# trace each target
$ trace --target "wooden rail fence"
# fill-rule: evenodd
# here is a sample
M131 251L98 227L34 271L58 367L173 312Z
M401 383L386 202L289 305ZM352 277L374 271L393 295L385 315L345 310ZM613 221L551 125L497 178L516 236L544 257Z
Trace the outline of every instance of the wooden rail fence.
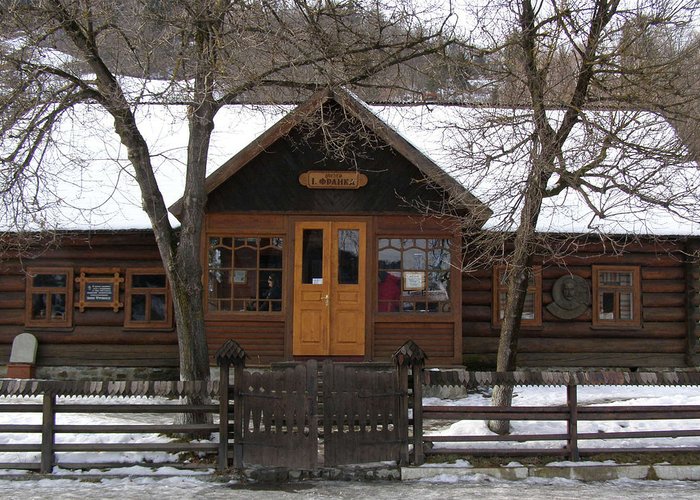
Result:
M135 456L133 461L107 462L98 460L100 452L166 452L170 454L191 453L215 454L218 449L218 442L192 442L188 441L152 442L148 437L157 434L178 434L182 433L209 434L218 430L218 425L206 423L198 424L178 424L170 422L157 424L138 423L117 425L104 423L81 425L57 423L57 417L70 414L92 415L99 414L128 414L134 416L136 422L144 420L143 415L166 414L173 417L188 413L214 415L218 413L218 404L180 404L179 398L209 397L218 393L218 386L212 383L163 381L109 382L66 382L35 380L8 380L0 380L0 396L13 396L30 397L41 402L0 401L0 413L16 414L21 422L36 420L31 414L40 415L41 424L15 423L0 425L0 433L36 435L32 442L0 443L0 454L15 453L15 461L0 460L0 469L26 469L49 474L57 464L64 469L110 468L144 464ZM70 435L96 435L101 434L128 434L132 439L128 442L105 443L94 440L90 442L68 442L64 437ZM169 462L158 462L157 466L191 467L212 467L205 462L195 462L189 465L180 460ZM123 398L156 397L164 398L162 404L136 403ZM95 460L70 461L71 453L77 452L94 454ZM57 452L63 455L59 462L56 457Z
M468 389L487 388L498 385L525 386L558 386L566 388L566 404L555 406L515 406L505 407L483 406L425 406L414 399L414 404L420 405L419 411L414 411L412 422L414 445L413 463L422 464L426 455L503 456L535 456L540 455L561 456L577 462L582 456L618 453L700 452L700 446L678 444L674 446L646 446L612 445L616 441L631 439L640 444L646 439L700 437L700 405L628 406L599 405L593 406L581 405L578 400L578 387L602 385L611 386L700 386L700 373L695 371L657 372L592 371L578 372L441 372L421 371L416 386L431 383L459 385ZM541 422L560 421L566 422L566 432L496 435L423 435L424 427L427 420L440 421L480 420L537 421ZM586 421L627 421L696 420L694 429L656 429L644 431L592 432L579 432L579 423ZM594 446L584 447L581 442L604 441L607 446ZM533 447L531 443L548 442L558 443L548 447ZM507 443L507 446L494 447L493 443Z
M210 383L165 381L75 382L0 379L0 413L17 415L10 424L0 424L0 434L31 434L35 439L0 440L0 457L14 456L0 459L0 469L29 469L49 474L57 465L64 469L109 468L142 464L136 456L132 462L100 462L100 452L163 452L174 455L187 454L209 455L210 459L186 464L179 458L152 466L239 468L255 463L315 468L318 448L326 445L331 466L357 460L395 460L400 464L409 464L408 443L413 442L412 463L423 464L427 455L557 455L574 460L586 455L619 452L643 453L648 452L700 451L700 446L635 447L585 447L582 443L597 440L700 437L700 428L606 432L579 432L580 421L700 420L700 405L654 406L584 406L578 400L579 385L631 385L700 386L700 372L628 372L606 371L566 372L453 372L424 370L425 353L411 341L395 352L393 365L368 367L326 362L320 367L313 361L272 370L264 376L244 371L245 352L234 342L227 342L217 355L221 378ZM516 407L423 405L422 391L424 384L458 385L470 390L501 385L567 387L566 405ZM426 423L463 420L565 421L565 432L506 435L446 435L426 434ZM134 424L95 423L87 425L61 423L63 414L133 414ZM93 436L99 434L129 434L133 441L108 443L80 439L70 443L68 436ZM152 434L192 434L212 436L210 440L177 440L152 442ZM177 414L209 415L208 424L174 424ZM157 424L146 423L153 414L168 415L169 422ZM71 460L71 453L95 453L95 460ZM162 401L150 403L123 399L160 397ZM329 382L319 394L317 376ZM229 366L233 367L234 383L229 385ZM557 443L548 447L531 445L548 441ZM309 448L302 461L301 446ZM182 400L210 402L182 404ZM361 372L359 368L373 370L377 373ZM344 450L355 445L363 450Z

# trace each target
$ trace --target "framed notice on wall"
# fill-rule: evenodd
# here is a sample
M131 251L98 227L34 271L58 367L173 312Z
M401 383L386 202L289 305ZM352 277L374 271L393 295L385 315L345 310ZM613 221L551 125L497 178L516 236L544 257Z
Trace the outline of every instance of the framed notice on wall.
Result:
M404 291L423 291L425 288L426 279L425 281L425 272L413 272L405 271L403 275L403 287Z
M80 284L79 299L76 305L80 312L84 312L86 308L112 308L115 313L124 305L119 299L120 284L124 282L124 278L120 277L119 269L107 268L82 268L79 277L74 280Z

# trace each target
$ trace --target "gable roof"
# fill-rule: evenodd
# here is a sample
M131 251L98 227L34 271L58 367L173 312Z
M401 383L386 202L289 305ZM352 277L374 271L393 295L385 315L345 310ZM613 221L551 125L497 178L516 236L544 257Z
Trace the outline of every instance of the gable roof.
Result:
M472 216L475 226L481 227L493 213L490 209L462 185L420 151L394 129L383 121L358 98L342 88L331 89L327 88L315 93L306 101L297 107L223 164L205 179L205 192L209 194L278 140L288 134L327 102L332 100L353 116L378 137L417 167L422 174L432 183L446 192L453 206L458 209L466 209ZM168 208L172 214L179 218L184 203L181 198Z

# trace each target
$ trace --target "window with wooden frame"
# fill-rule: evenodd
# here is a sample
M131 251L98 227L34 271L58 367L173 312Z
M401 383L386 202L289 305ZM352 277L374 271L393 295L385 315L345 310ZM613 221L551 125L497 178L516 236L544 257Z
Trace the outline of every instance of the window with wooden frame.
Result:
M207 307L207 312L237 312L248 313L257 312L266 313L281 312L283 308L282 280L283 276L283 251L284 239L280 237L266 237L223 235L209 235L208 240Z
M144 329L166 329L172 327L172 309L170 293L167 283L164 270L159 268L145 268L143 269L128 269L126 275L125 296L125 319L124 324L125 328Z
M521 320L521 326L528 327L538 327L542 325L542 267L538 265L533 267L528 279L528 285ZM494 326L500 325L504 317L507 297L507 274L506 267L500 267L494 268L493 275L493 281L492 322Z
M593 287L593 325L599 327L641 327L641 298L640 269L635 266L592 266L593 275L592 279Z
M73 268L29 268L26 280L26 310L25 325L29 327L72 327L73 281Z
M378 243L378 269L377 312L426 313L451 312L450 286L451 262L450 240L443 238L379 238Z

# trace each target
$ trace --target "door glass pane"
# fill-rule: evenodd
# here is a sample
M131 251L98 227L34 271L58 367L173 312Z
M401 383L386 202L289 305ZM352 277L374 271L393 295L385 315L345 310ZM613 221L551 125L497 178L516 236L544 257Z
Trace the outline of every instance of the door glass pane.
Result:
M307 284L323 284L323 229L303 229L303 236L302 263L302 283Z
M338 231L338 284L358 284L359 270L359 230L351 229L343 229Z

